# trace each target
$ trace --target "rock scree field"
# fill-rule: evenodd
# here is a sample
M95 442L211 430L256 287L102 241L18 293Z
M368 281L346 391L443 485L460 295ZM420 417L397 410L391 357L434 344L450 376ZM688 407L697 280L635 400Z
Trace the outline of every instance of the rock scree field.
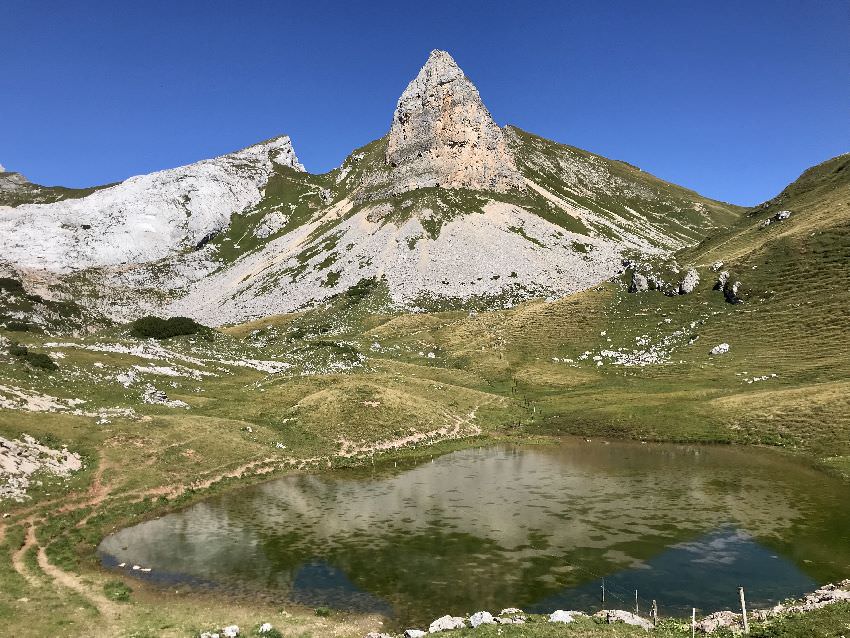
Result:
M692 618L677 612L654 620L646 605L612 598L592 609L448 609L413 628L397 626L386 609L357 610L288 599L268 592L247 596L193 582L158 580L148 564L103 564L97 550L104 539L133 526L206 507L212 498L241 502L269 480L301 478L315 491L325 477L395 476L467 449L603 449L618 440L680 444L698 456L705 445L732 446L742 471L707 480L701 493L752 495L744 478L766 453L829 485L829 496L850 491L850 153L811 167L770 201L748 209L712 200L626 164L495 123L474 85L446 52L435 50L399 99L388 134L352 152L337 169L318 175L306 172L285 135L224 156L87 190L39 186L15 172L0 172L0 617L9 636L397 636L446 631L455 636L689 636ZM850 563L838 547L850 547L846 513L818 510L833 542L820 543L776 496L748 506L754 512L781 520L772 548L813 584L809 595L750 610L747 620L753 636L850 636ZM622 567L623 556L658 557L644 538L599 557L597 571L569 583L595 589ZM733 589L726 609L700 608L695 631L723 636L741 631L744 621ZM425 534L453 533L440 550L485 559L497 553L448 523L445 530L422 528ZM431 564L387 562L386 570L411 569L404 577L406 602L415 609L415 592L432 586ZM568 581L569 564L537 564L532 589ZM280 556L297 538L278 529L263 540ZM392 542L415 557L417 536L411 530ZM499 572L483 570L478 586L499 590ZM580 498L575 512L561 512L563 529L574 529L581 514ZM329 542L342 538L346 522L330 517ZM534 536L527 547L529 557L549 541ZM368 580L350 586L373 596ZM821 579L830 560L833 585Z

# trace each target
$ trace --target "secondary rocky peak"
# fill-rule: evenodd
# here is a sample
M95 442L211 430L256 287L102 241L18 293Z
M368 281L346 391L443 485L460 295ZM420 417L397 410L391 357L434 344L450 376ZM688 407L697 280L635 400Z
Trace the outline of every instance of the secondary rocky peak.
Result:
M431 52L428 60L400 97L394 115L387 146L386 159L392 170L392 192L399 193L425 187L462 188L503 192L513 187L522 187L522 180L505 142L504 135L482 102L478 91L447 52L436 50Z
M287 166L301 172L305 172L305 169L296 156L291 140L288 135L283 135L264 141L231 154L232 157L249 160L260 161L266 156L273 162L278 165Z

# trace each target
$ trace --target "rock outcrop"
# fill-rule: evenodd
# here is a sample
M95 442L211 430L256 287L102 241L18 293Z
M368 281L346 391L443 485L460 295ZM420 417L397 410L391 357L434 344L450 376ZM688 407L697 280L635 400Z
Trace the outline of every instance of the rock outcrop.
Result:
M482 102L478 91L447 52L434 50L419 73L402 94L396 108L387 144L386 159L391 168L390 189L396 194L424 187L459 188L505 192L513 187L522 188L523 182L507 146L502 129L495 122Z
M431 633L439 633L445 631L449 631L457 629L463 629L466 625L464 619L461 617L457 617L446 615L437 619L430 624L428 632Z
M647 278L643 275L637 272L633 272L631 281L629 287L629 292L633 293L644 292L649 289L649 282Z
M680 282L678 292L683 295L692 293L694 291L700 280L698 272L694 269L690 267L687 271L682 281Z
M721 343L711 349L710 352L711 355L719 355L728 353L730 349L729 343Z

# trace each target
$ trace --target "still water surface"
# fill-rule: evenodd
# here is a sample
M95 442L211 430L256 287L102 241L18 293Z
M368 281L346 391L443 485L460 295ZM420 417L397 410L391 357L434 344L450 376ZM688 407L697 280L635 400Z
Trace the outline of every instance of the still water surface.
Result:
M428 462L392 470L289 477L214 497L177 513L127 528L103 540L100 557L107 568L125 562L151 568L151 573L133 575L172 586L210 588L277 601L383 613L406 625L427 623L440 615L515 606L531 611L599 608L601 579L605 578L608 607L633 608L635 588L645 610L655 598L664 614L686 614L692 606L708 611L736 605L738 585L746 586L750 605L761 606L804 593L824 582L850 576L850 486L776 453L751 449L568 440L556 447L489 448L451 453Z

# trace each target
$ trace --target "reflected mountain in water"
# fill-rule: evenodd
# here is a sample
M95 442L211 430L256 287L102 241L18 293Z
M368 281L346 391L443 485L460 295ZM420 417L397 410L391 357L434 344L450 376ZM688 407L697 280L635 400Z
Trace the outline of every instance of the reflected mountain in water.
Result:
M666 608L695 606L707 609L732 606L737 585L747 585L753 602L771 601L808 590L815 584L850 572L850 496L842 482L793 463L780 454L732 448L621 443L597 444L569 441L558 447L496 448L456 452L410 468L372 474L350 472L319 476L293 476L212 498L185 510L120 531L104 540L100 548L105 566L125 562L153 568L143 577L170 582L201 583L272 599L388 613L405 622L423 622L439 615L514 606L545 611L553 607L590 607L598 601L600 577L632 597L634 588Z

